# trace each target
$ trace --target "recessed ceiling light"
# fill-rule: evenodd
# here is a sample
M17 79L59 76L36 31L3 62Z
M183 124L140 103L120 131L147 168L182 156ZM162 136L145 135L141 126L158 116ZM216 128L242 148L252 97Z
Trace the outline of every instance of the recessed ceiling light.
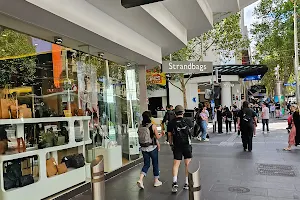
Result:
M36 46L38 46L38 44L33 44Z

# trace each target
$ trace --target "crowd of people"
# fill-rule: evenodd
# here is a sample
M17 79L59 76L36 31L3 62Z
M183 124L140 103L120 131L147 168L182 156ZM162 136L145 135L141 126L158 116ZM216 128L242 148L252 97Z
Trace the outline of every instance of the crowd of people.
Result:
M162 122L162 131L159 133L155 124L151 123L151 111L145 111L142 115L142 122L138 129L139 141L144 161L144 164L140 174L140 179L136 182L139 188L144 189L144 185L143 181L150 167L151 160L152 161L154 178L154 188L163 185L159 178L160 173L159 166L158 154L160 150L160 146L158 139L166 135L166 139L165 144L169 144L173 154L173 166L172 173L173 177L172 186L172 192L176 193L179 187L178 180L178 173L179 167L183 157L185 166L185 181L183 188L188 190L188 166L192 158L192 138L205 142L210 140L207 133L208 121L210 115L206 107L201 105L196 110L194 121L184 117L185 111L182 105L177 105L174 110L172 105L168 106ZM276 106L265 103L259 105L254 105L244 100L241 109L234 105L231 107L226 107L218 106L212 114L213 123L218 126L218 134L223 133L223 121L226 125L226 133L232 132L232 122L234 126L234 131L241 135L244 151L252 152L252 141L256 134L256 128L260 119L262 124L262 133L269 132L269 122L270 116L276 117ZM300 145L300 120L299 107L295 104L289 106L290 112L288 122L290 131L288 145L289 146L283 150L290 151L293 145Z

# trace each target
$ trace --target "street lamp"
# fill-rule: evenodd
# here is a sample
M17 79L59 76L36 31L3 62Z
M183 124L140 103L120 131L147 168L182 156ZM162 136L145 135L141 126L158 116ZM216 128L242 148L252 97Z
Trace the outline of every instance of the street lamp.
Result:
M299 90L299 80L298 69L299 65L298 48L298 38L297 33L298 35L297 26L297 0L291 0L294 4L294 42L295 60L294 69L295 73L296 89L296 100L298 105L300 105Z

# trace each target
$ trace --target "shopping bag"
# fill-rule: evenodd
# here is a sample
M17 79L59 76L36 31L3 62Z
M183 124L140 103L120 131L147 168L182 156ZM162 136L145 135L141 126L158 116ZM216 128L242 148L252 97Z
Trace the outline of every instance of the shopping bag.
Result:
M5 98L0 99L0 118L5 119L9 119L10 117L10 107L14 105L15 106L17 106L17 100L11 99L6 96Z

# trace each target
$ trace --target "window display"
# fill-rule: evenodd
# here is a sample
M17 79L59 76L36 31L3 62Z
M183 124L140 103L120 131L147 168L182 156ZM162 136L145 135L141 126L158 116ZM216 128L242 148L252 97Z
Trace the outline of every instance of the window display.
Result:
M80 183L84 182L89 175L89 165L96 156L103 155L105 172L109 173L141 157L140 153L137 134L137 129L140 118L137 66L133 64L124 66L81 51L70 49L38 39L4 28L0 32L0 155L0 182L4 181L0 189L0 199L18 199L18 187L26 187L28 194L35 194L34 198L42 199ZM40 190L47 186L49 190L38 194L33 191ZM28 161L29 165L24 165L22 161ZM58 184L64 184L60 187L52 187ZM17 180L21 185L16 185Z

